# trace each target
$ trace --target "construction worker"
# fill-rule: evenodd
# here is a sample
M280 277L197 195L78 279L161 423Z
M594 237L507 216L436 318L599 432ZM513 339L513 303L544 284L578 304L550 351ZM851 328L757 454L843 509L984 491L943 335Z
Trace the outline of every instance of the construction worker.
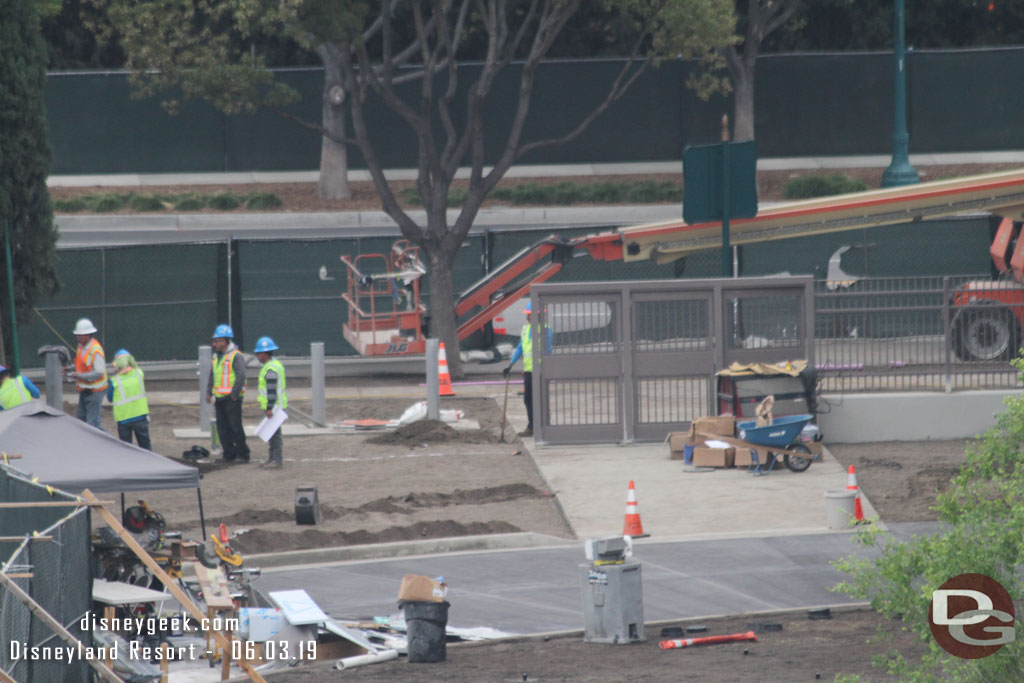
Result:
M78 344L75 359L75 369L70 375L76 382L76 387L79 395L77 417L90 425L102 430L100 410L108 384L103 346L93 337L97 331L90 319L82 318L77 321L73 332Z
M0 364L0 410L9 409L28 402L33 399L41 397L37 387L27 378L22 375L11 377L11 371L5 366Z
M523 361L524 400L528 421L527 428L518 435L522 437L528 437L533 436L533 388L532 383L533 355L531 313L532 304L528 302L524 311L527 320L522 329L519 343L512 354L509 365L503 370L503 376L508 377L515 363L522 357ZM549 325L544 325L545 341L545 353L551 353L553 346L553 333Z
M145 390L143 371L139 368L133 356L125 349L120 349L115 354L113 362L114 372L110 378L110 384L106 392L108 400L112 403L114 419L117 423L118 436L122 442L131 443L133 433L139 447L152 451L149 430L149 413Z
M270 337L265 336L258 339L255 349L256 357L262 365L258 379L259 394L258 399L260 407L268 418L273 417L275 406L283 410L287 408L286 380L284 368L280 361L273 358L273 352L279 348ZM283 467L283 436L280 426L268 441L269 453L268 459L259 467L269 469L279 469Z
M208 404L214 398L214 402L217 430L223 451L223 459L230 462L235 461L250 462L250 450L247 445L242 420L242 406L245 393L245 359L233 341L234 336L232 328L225 324L219 324L212 335L211 346L214 353L212 368L205 399Z

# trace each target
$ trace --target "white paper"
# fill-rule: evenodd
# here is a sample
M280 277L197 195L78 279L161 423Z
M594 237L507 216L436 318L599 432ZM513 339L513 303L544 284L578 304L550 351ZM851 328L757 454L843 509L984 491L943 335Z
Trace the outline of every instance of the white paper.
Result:
M709 439L705 441L705 445L710 448L717 448L721 449L730 448L730 443L722 441L713 439Z
M275 405L271 417L263 419L256 429L256 434L263 442L268 442L277 430L288 418L288 414L277 405Z

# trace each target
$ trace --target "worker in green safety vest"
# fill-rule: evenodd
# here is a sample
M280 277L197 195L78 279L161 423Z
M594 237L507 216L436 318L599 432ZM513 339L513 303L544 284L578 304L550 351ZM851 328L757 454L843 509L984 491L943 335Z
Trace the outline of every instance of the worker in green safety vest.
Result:
M22 375L11 377L11 371L5 366L0 364L0 409L9 409L28 402L33 399L41 397L37 387L27 378Z
M254 352L262 365L258 378L258 401L267 418L274 417L275 409L284 410L287 406L286 381L284 368L280 361L273 358L273 352L279 348L270 337L265 336L258 339ZM279 426L268 442L269 450L268 459L259 466L265 469L279 469L283 467L283 435Z
M523 398L526 409L528 422L527 428L518 435L522 437L533 437L533 385L532 381L533 363L533 354L531 312L532 303L528 303L524 311L527 320L522 329L520 340L511 357L509 364L503 371L503 376L508 377L513 367L519 358L523 358ZM545 343L544 353L551 353L553 346L553 333L550 327L545 324L543 328Z
M149 429L149 412L144 383L144 374L129 351L122 348L116 352L113 363L115 372L109 376L109 384L107 388L107 398L112 403L114 418L117 424L118 436L122 442L132 443L133 433L137 444L142 449L152 450Z

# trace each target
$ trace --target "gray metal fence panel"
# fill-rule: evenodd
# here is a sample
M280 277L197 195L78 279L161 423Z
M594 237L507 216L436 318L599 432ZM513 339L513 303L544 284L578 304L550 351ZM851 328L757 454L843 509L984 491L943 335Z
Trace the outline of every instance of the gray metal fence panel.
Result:
M810 277L689 280L669 280L535 285L532 289L532 309L541 312L534 334L549 326L556 340L550 352L540 344L534 343L534 425L538 441L552 443L582 443L615 440L625 442L663 440L667 432L685 429L693 419L714 412L716 389L715 372L733 362L813 359L812 282Z

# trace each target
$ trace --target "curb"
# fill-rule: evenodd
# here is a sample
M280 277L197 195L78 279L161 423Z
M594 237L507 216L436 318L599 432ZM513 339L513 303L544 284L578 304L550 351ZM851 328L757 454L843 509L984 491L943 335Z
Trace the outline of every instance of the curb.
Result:
M379 559L383 560L426 555L481 551L507 550L572 545L575 541L533 532L515 532L517 533L455 537L312 549L245 555L246 565L283 571L295 566L299 566Z

